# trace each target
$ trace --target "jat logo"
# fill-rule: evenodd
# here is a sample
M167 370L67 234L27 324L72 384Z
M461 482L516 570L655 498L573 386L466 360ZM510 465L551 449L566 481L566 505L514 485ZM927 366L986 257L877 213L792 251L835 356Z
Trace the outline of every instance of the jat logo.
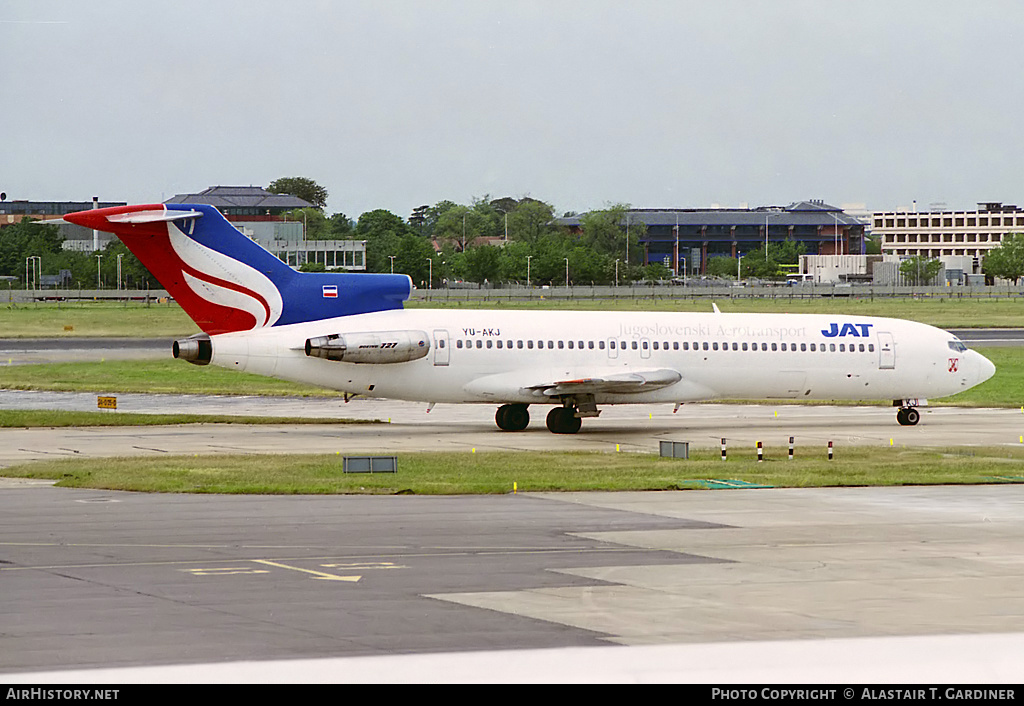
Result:
M868 337L870 328L874 324L858 324L846 323L841 326L837 323L831 323L827 329L822 329L821 332L825 337L842 337L846 336L861 337Z

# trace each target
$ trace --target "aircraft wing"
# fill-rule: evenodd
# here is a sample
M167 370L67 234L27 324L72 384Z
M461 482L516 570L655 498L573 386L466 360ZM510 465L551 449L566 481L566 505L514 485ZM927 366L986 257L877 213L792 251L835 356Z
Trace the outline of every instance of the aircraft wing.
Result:
M557 380L527 386L523 388L548 396L554 396L572 394L589 394L606 393L625 394L645 392L669 386L680 381L683 377L678 371L670 369L652 369L608 374L591 377L582 377L573 379Z

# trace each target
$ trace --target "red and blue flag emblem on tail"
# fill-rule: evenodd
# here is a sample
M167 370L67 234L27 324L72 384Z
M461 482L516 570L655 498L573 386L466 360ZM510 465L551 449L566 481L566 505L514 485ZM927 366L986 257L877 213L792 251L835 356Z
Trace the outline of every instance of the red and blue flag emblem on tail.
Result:
M322 293L324 298L337 298L338 294L338 290L337 285L322 285Z

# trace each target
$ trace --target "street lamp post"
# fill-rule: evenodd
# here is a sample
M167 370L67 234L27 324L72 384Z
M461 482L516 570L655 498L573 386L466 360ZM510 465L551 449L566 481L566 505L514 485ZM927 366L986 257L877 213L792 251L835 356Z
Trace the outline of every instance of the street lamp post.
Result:
M96 254L97 262L97 290L101 289L101 262L102 254Z
M527 255L527 285L528 289L531 288L531 280L530 271L532 255Z
M390 270L391 274L394 274L394 260L396 256L392 255L390 255L389 257L388 255L390 262Z
M432 258L426 258L428 262L428 289L432 289L432 262L433 262Z
M563 258L565 259L566 267L566 287L568 290L569 284L569 259L567 258Z

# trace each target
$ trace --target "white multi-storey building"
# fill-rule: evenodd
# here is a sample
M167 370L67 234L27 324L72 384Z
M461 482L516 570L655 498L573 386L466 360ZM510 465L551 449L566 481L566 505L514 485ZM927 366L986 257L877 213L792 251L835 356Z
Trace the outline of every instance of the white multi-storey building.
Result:
M927 212L907 211L874 212L872 235L880 237L883 254L901 257L921 256L940 259L957 256L974 258L976 273L987 251L1000 246L1003 239L1010 234L1024 232L1024 211L1016 206L993 202L978 204L978 209L969 211L949 210Z

